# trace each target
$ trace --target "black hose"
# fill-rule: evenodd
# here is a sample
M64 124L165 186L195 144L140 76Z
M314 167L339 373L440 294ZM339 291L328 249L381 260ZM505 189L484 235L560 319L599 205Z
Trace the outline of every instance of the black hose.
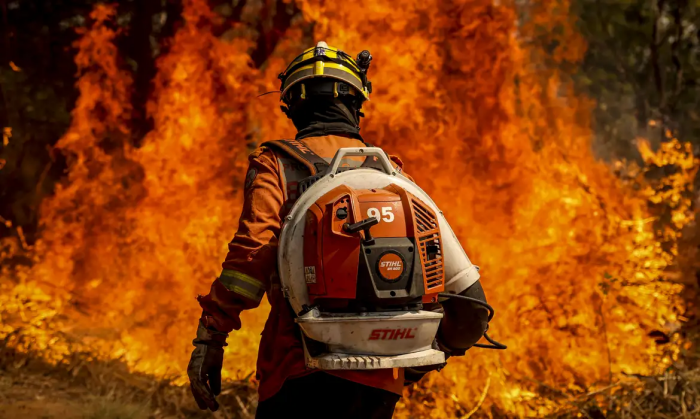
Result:
M439 293L437 296L447 298L457 298L469 301L476 304L480 305L486 308L489 312L488 319L489 323L494 316L495 311L489 304L484 301L474 298L456 294L444 293ZM472 346L481 348L503 350L507 349L507 346L496 341L489 337L487 332L489 327L488 324L483 336L492 345L480 344L477 343Z

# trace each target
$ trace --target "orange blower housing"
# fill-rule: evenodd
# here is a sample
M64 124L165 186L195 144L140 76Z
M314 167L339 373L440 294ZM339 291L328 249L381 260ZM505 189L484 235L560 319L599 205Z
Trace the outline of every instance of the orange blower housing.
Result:
M415 196L395 184L379 189L354 189L345 185L338 186L321 197L306 212L303 255L305 280L307 284L310 304L325 312L368 312L421 309L423 303L437 303L437 294L444 291L445 277L440 232L436 215L431 208Z

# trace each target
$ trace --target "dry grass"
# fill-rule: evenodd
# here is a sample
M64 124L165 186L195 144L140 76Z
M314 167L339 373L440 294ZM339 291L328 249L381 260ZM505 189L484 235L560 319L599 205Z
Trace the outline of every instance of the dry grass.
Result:
M157 379L147 375L129 373L124 364L118 361L93 361L85 354L75 354L69 362L56 366L48 365L30 354L21 354L5 346L0 346L0 393L5 393L4 402L24 403L24 418L101 419L198 418L253 418L256 406L256 391L249 382L227 382L220 398L222 409L215 414L199 411L193 402L188 387L176 386L168 379ZM550 418L629 419L683 419L700 418L700 369L679 371L673 370L657 377L629 376L619 382L593 392L576 397L570 397L556 389L543 387L539 389L544 397L559 399L563 407ZM48 409L46 414L33 415L29 400ZM491 416L507 417L492 411ZM13 391L5 391L9 384ZM56 406L56 400L65 402ZM557 392L560 397L551 397ZM0 396L0 407L3 401Z
M85 414L83 415L84 419L148 419L149 415L150 407L145 404L140 405L128 404L105 397L101 397L93 400L92 404L87 406Z
M683 371L669 371L663 375L654 377L640 376L632 376L625 380L579 398L567 400L560 411L550 417L555 418L624 419L692 419L700 417L700 369Z
M0 412L0 418L15 417L5 411L9 406L20 405L23 418L99 419L194 418L211 418L213 414L200 411L194 403L188 386L176 386L170 379L130 373L124 363L118 360L110 361L98 361L84 353L75 353L60 365L50 365L34 354L20 353L7 345L5 341L0 340ZM224 419L252 419L257 405L256 388L250 382L225 382L219 399L222 407L213 417Z

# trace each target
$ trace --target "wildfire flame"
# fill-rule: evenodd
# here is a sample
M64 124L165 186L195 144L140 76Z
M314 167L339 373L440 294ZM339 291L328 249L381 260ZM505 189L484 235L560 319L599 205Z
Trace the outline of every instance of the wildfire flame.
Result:
M484 288L497 313L491 327L492 335L510 346L506 352L470 350L464 358L451 358L445 371L430 374L400 402L398 417L468 417L479 408L511 415L543 415L558 409L562 395L548 397L543 390L557 389L566 399L607 385L621 372L647 374L673 362L682 343L676 339L662 351L647 335L651 330L677 329L680 285L664 280L666 271L672 268L680 230L691 221L689 192L698 166L689 147L672 138L656 153L644 141L639 144L646 168L623 165L627 176L619 176L591 155L589 120L591 102L575 95L566 74L543 63L545 55L556 62L579 60L586 48L569 19L567 2L546 0L529 9L520 25L515 3L484 0L427 0L398 6L391 1L354 2L297 1L305 20L295 24L262 69L254 69L248 52L252 44L246 37L223 40L211 34L211 24L218 19L203 0L184 1L184 26L177 32L166 55L159 58L154 92L148 110L155 124L138 149L129 144L130 74L119 67L114 31L105 24L116 15L113 6L98 5L90 16L94 22L77 43L78 97L70 128L56 146L69 157L69 176L41 206L41 239L28 251L33 263L18 267L4 262L0 272L0 336L27 350L37 350L56 363L77 347L104 358L123 358L135 371L183 376L200 311L194 297L208 290L236 228L247 153L262 140L288 137L295 132L271 99L254 100L258 92L276 89L276 74L305 46L301 26L314 22L314 38L350 51L370 50L375 58L371 76L375 89L362 130L366 139L402 157L407 170L441 207L471 258L481 266ZM230 337L225 377L242 378L254 370L258 341L269 307L243 313L243 329ZM673 222L659 233L648 203L666 208ZM650 167L674 165L676 172L653 182L644 177ZM5 240L0 261L27 251ZM545 52L534 39L558 36L555 50Z

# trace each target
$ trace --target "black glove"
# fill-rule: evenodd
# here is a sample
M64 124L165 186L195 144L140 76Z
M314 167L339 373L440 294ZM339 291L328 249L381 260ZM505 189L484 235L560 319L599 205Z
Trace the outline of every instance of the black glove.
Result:
M439 371L447 365L447 361L450 357L450 353L445 351L445 362L439 364L435 364L422 366L408 367L404 368L404 386L408 386L418 382L427 374L432 371ZM433 349L438 350L443 350L438 345L438 341L434 341L432 347Z
M440 364L428 365L424 366L410 367L404 368L404 386L407 386L416 383L422 379L425 375L432 371L439 371L447 365L445 362ZM446 355L446 360L450 356Z
M197 337L193 342L195 349L192 353L190 361L187 369L191 390L197 404L200 409L205 410L218 411L219 405L215 398L221 391L221 372L223 364L223 358L225 342L227 334L208 330L200 323L197 332Z

